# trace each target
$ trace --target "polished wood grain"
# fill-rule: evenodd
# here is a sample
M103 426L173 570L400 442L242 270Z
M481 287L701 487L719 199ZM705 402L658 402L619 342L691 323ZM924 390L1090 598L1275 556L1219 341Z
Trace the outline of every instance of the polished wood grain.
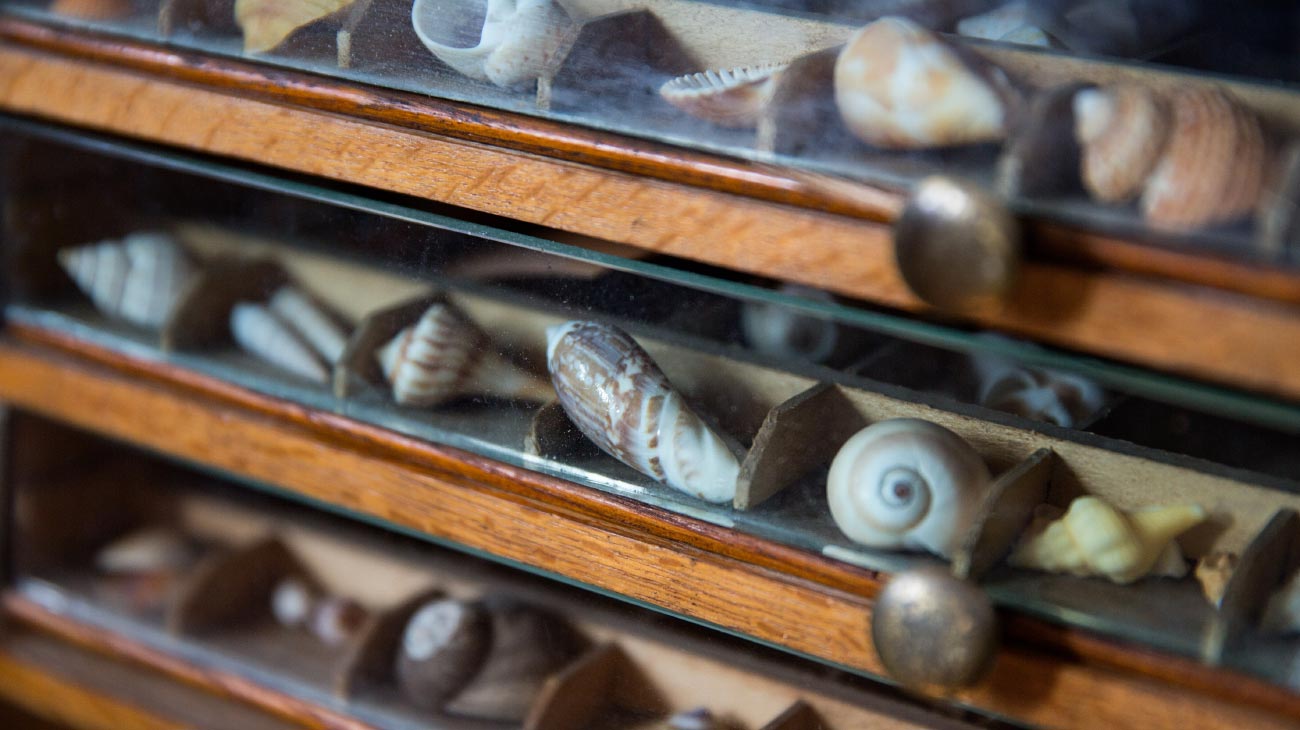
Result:
M872 597L881 579L872 573L454 450L409 439L191 375L183 377L171 366L134 364L118 357L116 370L30 345L0 345L0 396L22 408L113 437L299 493L350 510L585 583L715 625L871 673L881 673L868 637ZM1267 684L1167 656L1131 662L1127 650L1115 649L1096 662L1085 653L1063 654L1021 643L1012 635L989 679L959 697L973 706L1056 727L1095 727L1099 723L1122 725L1136 719L1149 728L1283 727L1300 717L1300 698Z

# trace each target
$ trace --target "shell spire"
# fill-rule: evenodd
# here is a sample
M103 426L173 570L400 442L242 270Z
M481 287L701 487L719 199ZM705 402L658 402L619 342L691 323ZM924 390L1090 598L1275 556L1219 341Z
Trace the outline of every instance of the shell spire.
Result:
M197 272L197 268L185 250L168 234L154 232L131 233L120 241L108 241L60 250L57 255L60 264L82 291L88 295L97 309L107 314L150 329L161 328Z
M263 305L247 302L238 302L232 309L230 319L232 336L240 347L254 355L288 371L317 382L327 382L329 371L308 344L303 341L296 332Z
M689 407L651 358L629 335L614 327L593 322L573 321L548 328L548 364L560 403L577 428L605 452L637 470L673 488L709 502L720 503L734 500L740 462L727 443Z
M1103 576L1116 583L1127 584L1153 572L1156 567L1168 567L1170 547L1177 536L1206 519L1206 511L1197 504L1174 505L1126 513L1096 497L1086 496L1075 499L1063 517L1045 523L1039 521L1022 540L1008 560L1010 565L1084 576Z

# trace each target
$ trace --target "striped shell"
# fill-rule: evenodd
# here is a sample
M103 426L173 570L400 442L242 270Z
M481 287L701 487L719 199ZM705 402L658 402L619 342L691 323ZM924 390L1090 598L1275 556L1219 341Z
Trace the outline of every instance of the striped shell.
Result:
M1081 90L1075 96L1073 102L1076 136L1081 148L1081 177L1086 188L1094 198L1107 202L1124 202L1137 196L1164 148L1171 126L1168 105L1153 92L1143 87L1132 85L1121 85L1109 88Z
M726 443L694 413L649 356L629 335L613 327L592 322L572 321L548 329L548 364L559 402L578 429L609 455L668 486L709 502L720 503L734 500L739 462Z
M263 305L249 302L241 302L234 305L230 317L231 332L235 341L241 348L259 358L302 377L318 382L327 382L329 371L316 352L292 328Z
M698 72L671 79L660 87L659 93L667 102L691 115L726 127L747 128L756 126L763 109L770 101L780 74L789 65L785 63L770 63L727 70Z
M283 286L268 301L268 309L289 326L327 363L333 363L339 360L346 345L348 336L343 327L309 295L293 286Z
M1171 97L1173 126L1159 163L1147 181L1141 200L1142 215L1150 222L1174 228L1191 229L1239 220L1252 214L1262 194L1269 160L1269 151L1263 128L1256 115L1224 92L1211 89L1182 90Z
M434 406L463 395L488 394L504 397L547 400L553 395L545 382L514 366L493 351L490 338L453 305L438 302L427 309L416 323L403 329L375 354L391 387L394 400L400 404L414 406Z
M160 330L197 271L196 266L181 246L169 236L162 233L143 232L130 234L120 241L108 241L60 250L57 256L61 266L101 312L149 329Z

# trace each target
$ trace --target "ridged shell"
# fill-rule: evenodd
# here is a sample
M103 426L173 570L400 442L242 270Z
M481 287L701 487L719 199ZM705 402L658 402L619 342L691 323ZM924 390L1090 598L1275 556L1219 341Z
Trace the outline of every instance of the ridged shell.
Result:
M1028 3L1022 0L1006 3L991 10L963 18L956 23L955 29L958 35L989 40L997 40L1025 25L1029 22Z
M1172 126L1168 105L1155 93L1143 87L1131 85L1122 85L1108 88L1082 90L1076 94L1073 103L1076 136L1081 148L1081 176L1086 188L1094 198L1107 202L1124 202L1137 196L1160 157Z
M950 558L971 526L992 479L980 455L957 435L935 424L917 419L891 419L875 423L851 437L837 453L828 476L827 493L832 518L843 533L855 542L874 548L923 550Z
M404 631L395 669L398 684L409 701L418 707L430 710L440 710L445 701L460 691L480 669L487 654L491 637L489 616L481 605L452 599L439 599L424 605L411 616Z
M311 380L323 383L327 381L329 372L314 350L302 340L296 332L263 305L241 301L232 308L230 319L231 332L236 343L249 353L290 372Z
M548 364L559 402L578 429L604 451L637 470L673 488L709 502L720 503L734 499L739 468L737 457L722 439L694 413L649 356L629 335L614 327L593 322L572 321L548 329Z
M493 350L491 340L458 309L450 304L436 303L426 310L417 322L403 329L392 340L377 351L376 356L391 387L394 400L400 404L414 406L434 406L463 395L486 394L510 398L549 400L553 395L548 383L506 361Z
M1007 561L1014 566L1084 576L1100 576L1120 584L1127 584L1160 570L1165 575L1172 568L1176 575L1186 575L1187 567L1180 558L1169 560L1171 551L1179 549L1173 538L1205 520L1207 515L1199 505L1191 504L1155 508L1125 513L1097 497L1085 496L1074 500L1065 514L1054 520L1035 520Z
M725 127L748 128L756 126L763 110L770 101L780 74L789 64L783 63L771 63L726 70L712 70L680 76L664 83L659 90L660 96L674 106L691 115Z
M1264 130L1257 116L1224 92L1211 89L1177 91L1170 99L1174 123L1160 160L1147 181L1141 200L1142 215L1150 222L1174 228L1191 229L1242 219L1252 214L1262 194L1269 156Z
M273 50L299 29L338 13L353 4L357 0L236 0L234 11L236 20L243 31L245 53L257 53Z
M472 78L505 87L518 85L552 73L563 59L577 36L577 26L561 6L551 0L415 0L412 9L412 25L421 41L434 55L457 71Z
M182 247L166 234L142 232L130 234L120 241L109 241L61 250L58 254L60 264L82 291L86 293L101 312L149 329L160 329L198 270Z
M836 61L834 72L835 99L842 119L852 133L873 146L894 149L918 149L997 141L1006 136L1010 114L1005 101L1012 89L1001 69L970 66L940 37L904 18L887 17L866 25L851 37Z
M347 342L347 333L312 297L292 286L283 286L270 299L267 306L274 314L294 330L327 364L339 361Z

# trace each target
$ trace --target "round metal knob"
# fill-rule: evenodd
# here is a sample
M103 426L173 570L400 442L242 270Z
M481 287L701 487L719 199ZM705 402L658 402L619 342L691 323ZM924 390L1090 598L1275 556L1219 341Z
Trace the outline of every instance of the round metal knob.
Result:
M896 262L906 283L918 297L935 306L956 310L968 310L987 307L1000 301L1013 286L1019 269L1021 238L1019 224L999 198L975 185L941 176L932 176L919 182L894 225Z
M991 665L997 646L997 625L993 605L987 594L971 583L954 577L946 570L936 566L896 574L877 597L872 623L872 636L880 660L891 677L905 686L916 689L947 690L970 686L979 680Z

